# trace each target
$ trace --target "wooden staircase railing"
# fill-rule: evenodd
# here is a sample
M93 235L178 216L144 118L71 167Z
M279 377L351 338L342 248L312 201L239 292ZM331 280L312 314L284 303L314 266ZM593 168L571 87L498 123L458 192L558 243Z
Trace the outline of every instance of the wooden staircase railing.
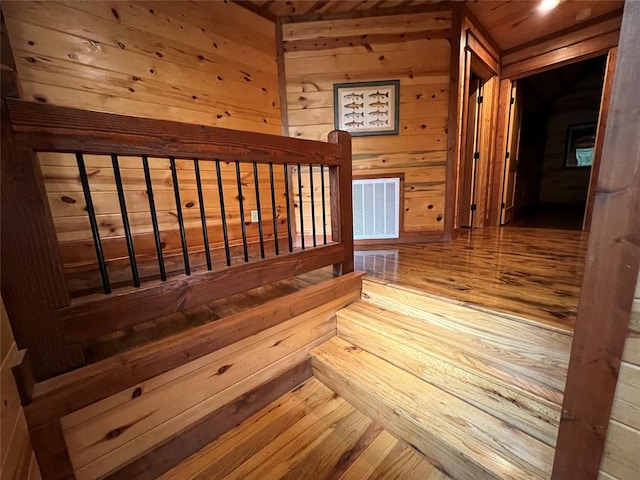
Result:
M79 110L4 98L2 118L2 291L20 348L28 348L36 379L41 380L84 364L79 342L191 307L332 264L336 275L353 271L351 192L351 146L348 132L332 131L327 143L149 119ZM98 284L79 295L70 288L65 261L69 248L61 252L38 152L71 154L82 189L79 205L71 206L89 221L95 258L85 259L84 268L90 268ZM96 154L108 160L115 182L123 235L105 240L92 195L96 195L86 160ZM161 239L148 160L160 158L169 167L180 241L169 253ZM120 170L123 157L143 180L152 232L146 233L146 250L137 249L140 242L130 225L127 189ZM195 202L179 198L184 178L180 179L176 167L178 163L196 177L189 187L198 194ZM246 231L248 196L257 210L258 236L252 241ZM240 229L235 239L230 238L228 225L230 200ZM201 226L187 231L182 209L188 207ZM276 207L276 191L285 191L286 214ZM207 224L209 204L215 198L216 222ZM209 168L215 181L204 185L200 168ZM240 171L252 171L253 183L243 178ZM196 248L187 241L187 235L199 237ZM268 176L268 189L261 191L258 172L265 183ZM119 276L109 275L117 263ZM320 190L314 193L314 177ZM294 208L300 215L296 223Z

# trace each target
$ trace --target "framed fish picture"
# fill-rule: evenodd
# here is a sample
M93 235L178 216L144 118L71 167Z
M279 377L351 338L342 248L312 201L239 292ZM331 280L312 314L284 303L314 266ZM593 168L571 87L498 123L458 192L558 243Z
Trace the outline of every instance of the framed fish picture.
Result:
M388 135L397 135L399 128L399 80L347 83L334 84L334 106L335 128L349 132L353 136Z

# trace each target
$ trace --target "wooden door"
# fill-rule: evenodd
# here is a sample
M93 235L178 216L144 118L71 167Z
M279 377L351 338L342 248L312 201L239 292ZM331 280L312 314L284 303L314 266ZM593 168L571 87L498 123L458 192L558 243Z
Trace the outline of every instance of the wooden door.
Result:
M505 154L505 167L503 179L501 221L501 225L507 224L513 220L514 207L515 201L515 188L517 177L521 123L521 99L518 93L517 82L513 82L511 89L511 93L507 139L507 146Z
M482 96L482 85L480 79L470 81L469 93L466 136L462 176L462 186L460 204L460 226L472 228L473 224L475 208L476 181L479 150L479 130L481 114Z

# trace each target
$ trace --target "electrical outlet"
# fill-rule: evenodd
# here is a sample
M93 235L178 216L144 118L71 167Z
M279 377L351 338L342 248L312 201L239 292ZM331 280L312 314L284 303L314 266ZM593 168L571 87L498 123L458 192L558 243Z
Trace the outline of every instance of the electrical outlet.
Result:
M253 222L257 222L259 221L258 212L257 210L252 210L251 213L251 221Z

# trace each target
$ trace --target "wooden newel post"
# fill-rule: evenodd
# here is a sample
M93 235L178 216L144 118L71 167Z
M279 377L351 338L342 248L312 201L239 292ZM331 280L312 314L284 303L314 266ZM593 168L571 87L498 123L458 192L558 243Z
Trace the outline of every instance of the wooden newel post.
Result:
M334 265L334 276L342 275L354 271L353 228L352 185L352 164L351 137L348 132L334 130L328 134L328 142L340 144L342 151L342 162L340 167L330 167L331 216L332 228L332 240L344 244L344 262Z
M2 88L0 185L2 212L0 233L1 283L2 295L17 344L20 349L28 349L35 378L41 380L84 364L84 357L79 345L68 345L63 337L62 326L58 320L57 309L70 304L60 257L55 228L36 154L31 150L16 147L6 98L16 98L21 92L4 23L2 21L2 51L1 82Z

